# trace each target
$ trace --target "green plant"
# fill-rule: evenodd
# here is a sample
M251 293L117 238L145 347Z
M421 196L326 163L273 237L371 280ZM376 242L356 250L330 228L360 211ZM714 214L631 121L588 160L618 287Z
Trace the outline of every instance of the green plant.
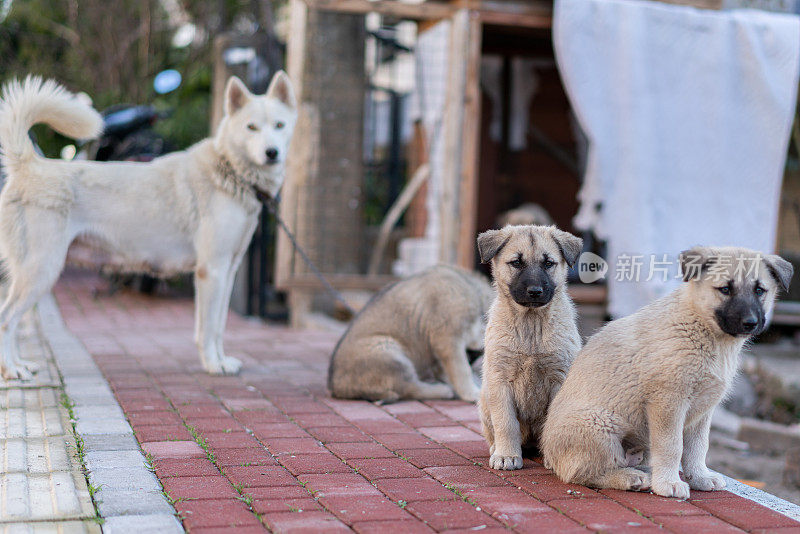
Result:
M145 456L145 463L144 461L145 468L149 470L150 472L155 473L155 468L153 463L153 459L152 455L148 452L146 452L144 456Z
M84 440L77 431L77 418L74 411L75 404L63 390L60 396L60 404L66 410L70 427L70 432L75 442L76 455L80 464L81 471L85 478L89 494L93 504L95 513L91 520L101 525L105 522L100 515L98 507L97 493L101 490L101 486L94 486L89 479L89 472L86 466L86 462L85 457L86 453Z
M94 502L95 499L96 501L97 494L101 491L102 487L102 485L95 486L95 485L90 482L87 485L90 496Z
M171 496L170 493L165 490L162 490L161 493L162 495L167 501L170 505L174 506L178 501Z
M216 458L213 452L209 446L205 438L198 432L196 428L188 424L184 423L185 426L192 436L195 441L201 448L206 454L207 459L212 463L216 465Z
M456 487L450 484L444 484L445 487L459 497L463 501L473 506L476 506L476 503L469 497Z

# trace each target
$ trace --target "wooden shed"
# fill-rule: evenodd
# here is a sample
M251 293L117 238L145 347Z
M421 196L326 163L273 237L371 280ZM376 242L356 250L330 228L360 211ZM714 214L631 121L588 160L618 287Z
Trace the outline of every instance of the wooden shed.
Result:
M335 288L343 291L374 290L395 279L399 271L384 257L381 270L369 269L369 256L376 244L377 223L366 198L375 178L369 156L375 149L368 118L380 75L405 63L397 57L412 53L414 69L399 77L399 86L408 81L421 96L421 62L429 60L428 71L437 77L443 110L438 122L418 116L411 121L410 133L402 136L403 182L411 181L423 163L439 155L435 181L429 178L405 213L401 228L389 242L387 257L401 254L404 240L428 243L420 249L427 261L456 264L476 269L475 239L478 232L494 227L500 213L531 201L544 207L558 226L571 230L582 172L585 141L573 116L556 67L551 37L552 2L537 0L460 0L411 3L389 0L291 0L291 22L287 46L287 70L297 89L301 110L281 202L281 214L315 264ZM298 255L286 235L280 233L276 258L276 285L288 293L292 324L301 326L310 308L319 304L323 286ZM383 52L375 50L388 42L386 28L399 35L412 23L413 43L394 42ZM603 289L580 287L576 296L578 301L603 302ZM721 0L673 1L705 8L721 8ZM438 46L421 42L438 30L445 35ZM429 187L437 188L432 207ZM406 127L395 125L395 133Z

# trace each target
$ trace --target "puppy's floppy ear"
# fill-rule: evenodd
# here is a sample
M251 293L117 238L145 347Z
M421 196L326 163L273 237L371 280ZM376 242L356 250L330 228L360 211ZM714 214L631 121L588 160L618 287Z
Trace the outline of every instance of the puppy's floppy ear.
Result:
M696 280L700 278L702 271L708 264L712 258L712 249L702 246L696 246L682 252L679 257L679 262L683 276L683 281Z
M493 259L500 251L510 238L504 230L489 230L480 234L477 239L478 248L481 261L481 263L487 263Z
M293 88L290 80L286 72L280 70L274 75L266 92L266 96L278 99L278 100L291 109L296 109L297 103Z
M788 291L794 269L792 264L781 257L777 255L767 255L764 260L768 269L775 280L784 292Z
M560 230L553 226L552 229L552 235L564 258L569 267L573 266L577 260L583 248L583 240L580 238L568 232Z
M224 103L224 113L229 116L243 107L250 99L252 95L242 81L237 76L231 76L226 85Z

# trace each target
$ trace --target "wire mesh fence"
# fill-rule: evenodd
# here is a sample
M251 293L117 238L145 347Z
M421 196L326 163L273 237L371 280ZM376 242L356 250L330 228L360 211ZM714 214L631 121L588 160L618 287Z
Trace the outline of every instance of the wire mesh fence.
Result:
M301 111L308 123L305 136L295 139L305 156L303 168L295 167L288 179L294 190L283 210L296 232L298 241L323 273L357 275L364 274L382 221L415 170L427 157L436 123L441 121L447 72L447 27L422 57L419 50L420 38L417 23L371 13L362 15L323 12L309 9L306 20L300 89ZM405 215L392 233L380 264L382 274L389 274L396 259L399 241L405 238L412 214ZM292 253L289 277L308 275L308 268ZM424 209L433 191L429 187L414 200Z

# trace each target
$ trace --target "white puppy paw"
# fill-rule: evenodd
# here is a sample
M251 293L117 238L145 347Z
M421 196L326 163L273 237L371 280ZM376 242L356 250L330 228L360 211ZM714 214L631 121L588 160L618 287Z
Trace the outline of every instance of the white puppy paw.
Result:
M233 357L221 356L223 357L212 359L208 358L203 360L210 363L204 363L204 367L209 374L214 375L233 375L238 374L242 366L241 361Z
M31 373L35 373L39 371L40 367L41 366L37 363L32 361L26 360L19 360L18 364L20 364Z
M709 471L705 474L686 475L689 486L693 489L701 491L710 491L721 490L726 487L726 482L722 475Z
M474 385L470 385L465 388L461 388L457 396L462 400L469 402L477 402L479 398L480 394L480 390L478 386Z
M22 365L14 365L12 366L4 366L2 369L2 377L6 380L31 380L33 377L32 373Z
M523 464L522 455L504 455L496 453L493 453L490 458L489 464L492 469L503 470L512 470L521 469Z
M223 374L230 375L234 375L238 374L242 366L242 362L238 359L232 357L222 356L222 368Z
M690 495L690 489L689 484L680 480L653 480L651 486L653 493L666 497L674 497L683 500L688 499Z

